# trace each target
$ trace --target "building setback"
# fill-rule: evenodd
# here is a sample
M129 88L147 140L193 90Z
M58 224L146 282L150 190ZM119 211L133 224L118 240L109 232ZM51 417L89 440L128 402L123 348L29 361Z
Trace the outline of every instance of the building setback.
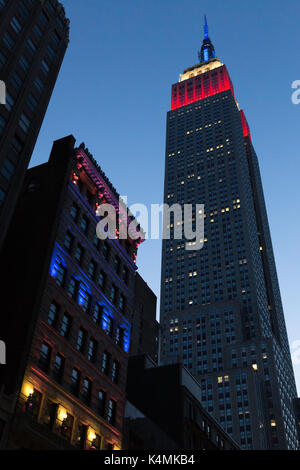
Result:
M185 250L185 239L173 240L175 221L171 218L171 239L163 241L161 299L161 325L162 331L161 364L172 364L180 360L201 385L202 394L201 402L229 434L245 449L297 449L297 438L292 401L296 396L296 388L270 234L258 162L245 116L237 104L232 83L225 65L217 58L205 24L205 33L198 64L185 70L178 82L172 86L171 110L167 113L167 126L164 203L194 204L193 231L198 217L204 221L203 249L196 251ZM205 205L204 212L195 213L196 203Z
M3 310L6 314L1 321L1 340L5 341L7 352L7 365L0 368L0 418L2 433L2 448L55 449L81 448L121 449L127 367L131 328L130 319L134 298L137 247L141 241L134 238L130 229L132 218L121 204L119 211L119 195L84 145L74 149L75 139L71 136L55 142L48 162L27 171L25 181L0 259L0 263L7 276L0 289L4 300ZM96 236L97 209L101 203L109 203L118 209L118 227L128 228L129 238L122 240L118 238L119 231L110 234L111 239L101 240Z
M131 444L131 448L138 449L139 442L138 437L146 442L148 447L154 450L168 448L163 445L172 445L172 449L177 448L183 450L238 450L239 446L231 439L213 417L204 409L199 400L201 396L201 387L190 373L180 363L158 367L146 354L129 358L127 386L127 395L128 401L127 405L128 417L126 417L126 432L125 439ZM149 420L158 427L157 435L161 435L161 439L152 438L153 429L149 424ZM132 439L128 438L131 431ZM140 436L136 433L140 429ZM144 428L140 425L144 422Z
M6 105L0 105L0 216L1 220L0 235L0 248L3 243L18 197L22 184L52 93L69 41L69 21L66 17L61 3L56 0L43 1L39 0L0 0L0 79L6 84Z

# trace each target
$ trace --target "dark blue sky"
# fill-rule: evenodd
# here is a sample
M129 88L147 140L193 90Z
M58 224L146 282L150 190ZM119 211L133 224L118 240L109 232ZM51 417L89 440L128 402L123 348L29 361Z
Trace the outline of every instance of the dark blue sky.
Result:
M299 205L299 133L300 107L291 103L291 82L300 78L300 43L299 28L300 0L255 0L217 0L211 1L183 0L63 0L67 14L71 21L71 40L30 166L47 161L53 140L72 133L79 143L83 140L120 193L128 196L128 203L162 203L163 190L166 113L169 109L171 84L176 82L183 69L197 63L197 52L201 45L203 32L203 14L207 13L210 33L218 57L226 63L234 85L237 100L245 112L251 129L253 141L259 158L290 342L300 340L299 297L299 273L300 259L298 243L300 238ZM155 292L159 296L161 245L160 241L146 241L140 249L138 264L142 275ZM300 353L299 364L294 366L300 386Z

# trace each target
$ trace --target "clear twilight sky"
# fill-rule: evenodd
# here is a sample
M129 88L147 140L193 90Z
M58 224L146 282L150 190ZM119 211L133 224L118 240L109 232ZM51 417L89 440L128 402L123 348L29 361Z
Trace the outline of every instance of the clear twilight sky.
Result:
M236 97L249 122L253 143L259 158L283 303L299 392L300 388L300 329L299 306L300 283L299 268L300 264L299 245L300 235L299 196L300 179L299 136L300 106L291 103L291 85L294 80L300 80L300 41L299 28L300 0L226 0L203 1L197 0L62 0L71 23L70 43L46 116L30 166L47 161L53 141L71 133L80 145L83 140L120 194L128 196L128 204L139 203L162 203L164 172L166 114L170 107L171 85L177 81L179 73L198 62L197 53L201 46L203 35L203 15L207 13L210 35L218 57L226 64L234 86ZM139 248L138 263L140 273L158 297L160 285L161 242L148 240Z

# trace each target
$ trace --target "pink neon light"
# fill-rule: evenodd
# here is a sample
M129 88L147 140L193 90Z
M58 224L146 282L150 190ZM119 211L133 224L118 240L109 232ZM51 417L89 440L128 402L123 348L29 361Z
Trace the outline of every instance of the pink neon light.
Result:
M242 123L243 133L244 137L249 137L251 141L251 135L249 126L247 120L243 111L244 110L240 110L240 112Z
M193 77L182 82L178 82L172 86L171 109L172 110L179 108L222 92L227 90L231 90L234 97L234 89L229 75L225 65L224 65L217 68L197 76Z

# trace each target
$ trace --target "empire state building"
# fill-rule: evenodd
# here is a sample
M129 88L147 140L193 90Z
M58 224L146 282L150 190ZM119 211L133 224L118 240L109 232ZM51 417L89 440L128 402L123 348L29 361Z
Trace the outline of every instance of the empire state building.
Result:
M185 239L179 240L172 238L173 223L171 218L171 240L163 240L161 298L161 321L162 327L161 364L169 364L181 361L201 386L201 402L229 434L245 449L296 449L298 444L292 401L297 394L269 227L258 161L252 142L250 131L244 112L239 108L227 68L216 56L214 47L209 37L207 22L205 17L204 38L197 64L186 69L172 87L171 108L167 116L164 203L169 204L204 204L203 214L193 214L194 223L197 217L204 217L204 237L202 250L186 251Z

